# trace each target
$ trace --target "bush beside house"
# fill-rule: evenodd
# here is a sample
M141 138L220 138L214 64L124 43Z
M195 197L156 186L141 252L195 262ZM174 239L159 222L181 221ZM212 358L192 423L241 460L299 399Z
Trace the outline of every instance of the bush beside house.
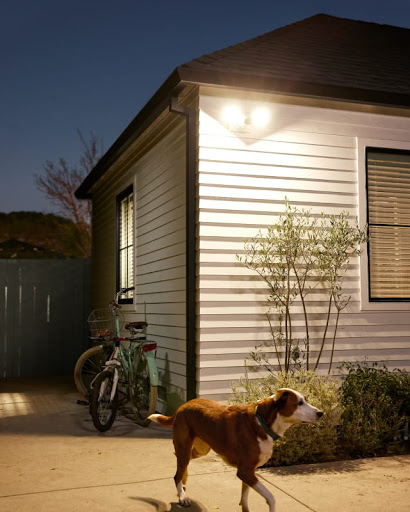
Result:
M262 379L251 379L248 372L239 382L232 384L232 393L231 402L235 404L252 402L273 394L280 387L289 387L297 390L304 394L308 402L324 411L324 415L318 423L313 425L300 424L292 426L281 440L277 441L271 458L267 465L276 466L321 462L344 459L387 455L393 453L409 452L410 448L408 429L410 417L410 374L399 370L390 372L384 367L361 365L356 363L347 365L348 373L340 386L339 378L328 376L320 376L311 371L299 370L292 374L283 372L270 375Z

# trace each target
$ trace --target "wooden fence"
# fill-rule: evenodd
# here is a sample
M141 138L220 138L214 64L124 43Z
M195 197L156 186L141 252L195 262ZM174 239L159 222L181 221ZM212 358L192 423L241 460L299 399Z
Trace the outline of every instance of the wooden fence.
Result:
M69 260L11 260L0 260L0 378L27 376L50 376L65 375L71 373L78 355L87 347L87 325L86 320L89 313L90 279L90 261L81 259Z

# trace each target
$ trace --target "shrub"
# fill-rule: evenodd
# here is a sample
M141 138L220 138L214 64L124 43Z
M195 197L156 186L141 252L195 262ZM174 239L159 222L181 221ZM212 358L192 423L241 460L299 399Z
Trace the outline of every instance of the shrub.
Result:
M340 315L349 303L351 297L344 292L344 281L349 270L349 263L351 258L361 253L360 245L367 240L367 227L360 229L357 219L353 224L346 212L328 216L322 213L321 222L308 210L292 207L286 199L284 213L280 215L276 223L257 233L255 237L245 241L243 255L237 255L237 259L245 266L256 273L267 285L269 307L266 315L269 323L272 339L272 346L276 357L275 366L281 371L291 372L298 367L301 359L306 369L317 369L324 351L326 342L330 336L331 342L328 372L331 373ZM327 301L327 311L323 317L323 329L320 335L320 348L313 359L313 354L310 349L312 329L310 322L308 295L320 286ZM302 307L304 331L295 330L295 305Z
M292 374L282 373L272 374L265 378L257 380L249 379L247 372L239 382L239 386L232 383L232 395L231 402L235 404L248 403L270 396L279 388L288 387L299 391L306 397L307 401L324 412L324 416L315 424L310 425L304 424L298 424L291 427L282 439L276 442L272 457L267 464L271 466L290 465L294 464L333 460L337 444L337 429L340 418L341 411L338 393L339 384L337 380L329 376L323 377L316 375L313 371L301 370Z
M343 451L352 457L362 457L386 454L390 444L395 438L401 437L401 432L408 424L410 417L410 375L406 372L397 370L390 372L384 367L361 365L357 363L342 365L349 371L341 387L341 402L343 409L339 434Z

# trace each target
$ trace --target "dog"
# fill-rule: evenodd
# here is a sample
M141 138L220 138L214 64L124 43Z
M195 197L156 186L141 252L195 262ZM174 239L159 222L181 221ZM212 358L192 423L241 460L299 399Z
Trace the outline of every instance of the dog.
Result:
M249 491L251 487L264 498L269 506L269 512L275 512L275 500L272 494L256 477L255 470L267 462L272 454L274 441L282 437L287 429L295 423L313 423L323 416L323 412L307 403L302 394L289 388L281 388L271 397L246 405L236 405L226 406L214 401L200 398L191 400L179 407L173 416L166 416L159 414L150 414L149 419L165 427L172 427L177 467L174 479L178 495L180 505L190 507L190 501L184 491L188 475L187 470L190 460L204 456L212 449L228 464L237 468L237 476L242 482L241 504L242 512L249 512L248 503Z

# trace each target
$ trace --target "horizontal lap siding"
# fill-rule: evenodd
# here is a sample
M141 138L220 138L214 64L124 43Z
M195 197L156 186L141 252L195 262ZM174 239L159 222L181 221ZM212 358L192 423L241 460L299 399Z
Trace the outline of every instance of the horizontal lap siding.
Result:
M186 384L186 266L185 163L185 128L183 121L135 164L134 171L136 178L136 280L137 300L140 309L145 308L149 325L149 333L158 343L157 360L160 374L161 384L166 388L168 405L172 409L185 400Z
M197 353L198 395L226 401L229 396L231 382L244 375L244 361L256 345L268 344L271 339L266 314L267 289L261 280L237 261L236 255L243 253L244 239L255 236L260 230L275 222L283 211L285 196L295 206L308 209L314 214L338 214L344 209L354 218L358 213L357 137L382 138L386 136L386 118L360 113L275 104L268 105L273 113L271 127L263 133L254 131L230 132L220 120L220 113L227 99L201 95L199 127L198 200L199 219L198 240L198 349ZM410 353L408 313L364 312L360 311L360 278L358 258L353 258L344 287L351 298L350 306L341 314L333 368L342 362L355 360L384 361L391 367L405 367L409 365ZM308 297L310 316L312 361L318 350L325 321L327 297L317 290ZM391 121L393 126L388 135L389 139L404 140L408 133L408 120ZM301 306L295 306L294 334L303 336L303 314ZM331 328L319 369L326 371L329 363L332 332ZM249 100L244 102L250 108L258 104Z
M140 150L138 157L132 156L126 160L131 163L120 165L107 174L93 197L93 307L105 307L115 294L116 250L116 196L129 185L134 184L135 210L135 304L122 306L122 311L126 321L146 318L149 324L148 335L158 343L157 359L161 384L166 390L168 405L172 410L186 399L186 289L185 267L186 263L185 166L185 125L182 119L175 128L163 137L145 153Z

